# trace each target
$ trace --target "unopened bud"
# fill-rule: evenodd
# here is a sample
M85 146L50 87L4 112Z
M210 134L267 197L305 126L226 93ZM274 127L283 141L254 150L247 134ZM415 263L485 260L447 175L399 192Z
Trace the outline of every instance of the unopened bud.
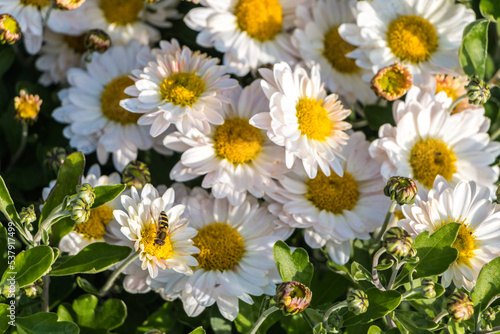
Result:
M469 83L464 87L467 91L467 95L469 99L469 103L472 104L477 105L486 103L491 96L489 84L480 79L475 75L471 77Z
M395 63L395 64L382 68L374 77L372 80L372 88L378 96L390 101L396 100L405 94L413 85L413 77L408 67L401 64Z
M412 179L405 177L394 176L390 178L384 188L384 194L389 197L400 205L409 204L413 204L416 196L418 192L418 188Z
M431 279L425 278L421 280L421 284L422 296L424 296L426 298L433 298L436 296L435 285L434 281Z
M474 306L472 301L469 296L465 293L461 291L456 291L448 298L447 305L447 310L449 314L454 320L458 322L462 321L467 320L473 315L474 311Z
M364 291L354 289L356 290L351 290L347 295L348 310L352 312L356 315L358 315L366 312L369 305L368 297Z
M416 249L412 247L411 249L410 247L410 249L407 256L409 258L415 258L417 254L417 250Z
M85 183L77 187L77 196L85 201L90 206L92 206L94 202L95 196L94 190L92 186L87 183Z
M12 16L8 14L0 14L0 42L3 44L7 44L11 45L15 43L21 39L21 30L19 25L16 19Z
M80 7L85 1L86 0L53 0L54 7L60 10L73 10Z
M41 294L43 290L43 281L41 278L29 285L22 288L23 292L30 298L35 298L41 295Z
M57 172L64 162L66 158L66 152L64 148L60 147L53 147L53 148L49 150L46 154L45 159L45 163L49 166L57 173Z
M77 224L86 222L89 219L90 215L90 205L83 199L79 197L77 197L71 202L70 207L70 213L71 219L77 223Z
M86 49L90 51L95 51L99 53L103 53L111 47L111 39L109 35L104 31L100 29L90 29L85 36L84 43Z
M280 284L276 287L276 294L274 297L275 303L276 301L278 307L282 310L285 315L291 315L296 314L303 311L309 306L312 297L312 293L308 287L301 283L296 281L289 282L285 282Z
M496 318L496 314L495 310L491 307L489 307L482 312L482 317L485 321L490 322L494 321Z
M122 182L129 187L134 187L138 189L144 188L142 187L151 181L151 175L148 167L145 163L138 161L133 161L127 164L122 174Z
M28 225L35 221L37 217L36 216L34 209L34 205L32 204L28 207L24 207L22 208L20 213L19 214L21 222L24 225L28 224Z
M397 257L406 257L411 252L412 246L413 241L409 233L400 227L391 227L385 234L383 238L383 245L388 253Z
M31 124L37 119L40 109L42 102L38 95L31 95L27 94L25 90L21 90L19 96L14 98L14 105L16 113L15 118L20 122L26 124Z

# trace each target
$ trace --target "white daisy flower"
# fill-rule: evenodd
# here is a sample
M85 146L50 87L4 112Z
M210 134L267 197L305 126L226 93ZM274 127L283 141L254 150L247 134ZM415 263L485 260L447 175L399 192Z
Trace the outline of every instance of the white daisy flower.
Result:
M47 29L43 35L44 42L39 55L35 63L36 68L43 72L38 81L43 85L48 86L52 84L67 83L66 74L69 69L73 67L80 67L82 59L82 55L85 53L84 38L85 35L74 36L56 33Z
M85 12L85 16L92 22L92 28L102 29L108 33L112 41L113 45L124 45L129 43L133 39L137 40L144 45L148 45L159 41L161 37L160 31L153 26L164 28L169 28L173 25L168 19L179 19L181 16L176 9L177 5L180 0L165 0L158 2L147 3L145 0L86 0L82 7Z
M198 52L194 52L185 46L181 50L177 41L173 39L171 43L164 41L160 44L161 49L152 50L152 55L155 59L149 62L143 70L133 71L135 84L124 91L135 98L124 99L120 104L123 108L141 116L138 123L142 125L151 125L151 135L155 137L162 133L173 123L180 132L187 133L192 127L206 133L210 130L209 124L223 124L223 118L219 111L223 103L229 102L227 98L221 93L237 86L237 81L230 78L226 73L225 67L217 65L219 60ZM147 56L142 55L141 60L147 60Z
M148 269L150 277L156 277L159 271L168 268L184 275L190 275L194 272L190 267L198 265L197 260L191 255L198 252L198 248L194 247L192 238L196 235L196 230L187 226L188 219L180 216L184 213L184 205L174 205L174 190L170 187L161 197L158 191L150 184L146 184L140 193L135 187L131 187L131 196L125 195L120 196L124 210L114 210L114 216L117 222L122 226L120 230L128 239L134 242L134 250L140 254L138 259L142 262L141 269ZM159 216L163 211L168 217L167 235L162 239L159 235ZM163 244L157 241L159 239L163 240Z
M326 176L330 176L330 168L341 177L343 172L341 166L342 148L349 136L344 132L352 126L343 120L349 115L351 111L343 107L336 94L327 95L322 85L318 66L313 66L310 78L304 69L298 66L293 72L288 64L282 62L274 65L274 70L263 69L259 70L263 78L262 87L269 101L270 111L257 114L251 118L250 124L258 128L267 130L267 135L275 144L285 147L286 161L287 168L292 168L296 158L301 160L308 176L313 179L317 173L318 165Z
M328 177L321 171L313 178L309 178L302 168L296 168L281 179L282 189L270 196L283 205L279 217L285 223L293 227L305 229L305 241L311 248L319 248L325 246L332 260L339 264L344 264L349 260L351 245L350 241L356 238L366 240L370 238L370 233L382 225L386 213L390 205L390 201L383 193L385 182L380 174L380 164L370 157L368 150L370 144L362 132L353 132L343 151L346 159L340 163L344 173L342 177L333 172Z
M119 206L119 200L115 199L90 211L90 217L86 222L75 225L73 230L62 238L59 243L59 249L64 252L74 255L91 243L98 242L105 242L104 238L108 224L113 220L113 210ZM93 187L105 185L115 185L121 183L121 179L119 174L115 172L108 175L101 175L101 171L99 165L95 164L89 168L87 175L82 178L81 183L88 183ZM50 182L49 187L44 188L42 192L42 198L46 201L55 184L56 180Z
M273 245L279 239L274 233L274 218L265 207L260 207L258 201L250 195L240 206L233 206L225 199L216 199L199 187L192 191L191 196L184 199L186 206L186 216L190 218L190 223L199 233L193 238L194 244L201 252L195 256L199 264L193 268L194 274L188 278L169 270L161 271L158 276L149 280L150 287L158 291L167 300L178 298L182 300L186 313L192 317L199 315L204 309L216 303L222 315L233 322L239 312L239 299L249 304L254 303L250 295L257 296L264 294L275 295L275 282L280 281L273 258Z
M424 196L427 191L432 188L437 174L442 176L453 186L461 180L475 180L479 185L489 187L494 194L494 183L499 177L499 166L490 166L500 153L500 142L491 142L487 131L490 124L489 119L484 116L484 109L473 109L454 114L447 112L452 100L443 91L435 95L424 91L417 87L413 87L407 93L405 102L397 100L393 106L393 115L396 125L384 124L379 129L379 138L371 143L370 154L376 159L382 163L381 174L386 180L393 176L403 176L412 178L416 183L419 189L419 194Z
M259 81L255 81L244 89L239 88L234 90L231 96L231 103L223 105L221 112L225 123L216 126L212 125L209 133L205 135L196 130L189 131L185 136L178 131L165 137L164 143L166 147L183 153L180 160L171 171L170 175L171 179L181 182L193 179L201 175L205 175L201 186L212 189L212 194L217 198L227 198L232 205L239 205L243 203L248 192L257 197L262 197L267 192L273 192L277 190L275 182L272 178L277 177L285 172L283 148L277 146L268 139L263 131L249 124L249 120L254 114L268 111L268 101L261 89Z
M364 78L368 81L382 68L397 62L407 65L413 75L415 83L419 84L423 82L426 75L443 73L455 75L461 72L458 56L458 52L462 39L462 34L465 26L475 20L475 13L461 4L455 4L455 0L374 0L357 2L356 24L346 23L340 26L339 33L349 44L359 47L348 55L356 60L356 64L360 67L373 70L373 74Z
M22 31L25 48L28 53L33 55L38 53L42 45L44 31L43 22L52 3L50 0L0 0L0 13L4 13L12 15L17 21ZM48 28L54 31L71 35L77 35L81 34L88 29L88 21L81 15L82 11L79 8L71 11L52 10L47 23Z
M315 64L319 64L321 76L327 89L338 94L352 105L358 100L364 103L373 103L377 99L368 82L363 81L362 76L367 74L372 75L371 70L364 69L357 66L354 59L345 56L356 48L356 47L344 40L339 34L338 29L341 24L355 22L353 10L357 1L353 0L346 1L332 0L319 0L312 10L312 18L303 28L294 30L294 42L298 47L305 64L310 68ZM304 11L302 5L296 11Z
M113 155L113 162L116 169L120 172L131 161L136 160L139 149L145 150L155 147L155 142L161 140L152 138L149 134L149 127L138 125L137 121L140 115L128 112L119 105L120 100L128 97L124 92L125 88L133 84L133 80L129 77L129 73L140 65L136 57L137 53L148 47L140 45L135 41L128 45L111 47L107 52L100 54L94 54L91 62L87 64L86 69L74 68L69 70L67 76L70 88L62 90L58 95L62 102L62 106L54 110L53 117L58 121L69 125L65 128L63 133L66 138L70 139L70 145L86 154L97 151L98 162L105 165L111 152Z
M201 4L207 7L191 9L183 20L192 29L200 32L197 37L197 43L204 47L214 47L218 51L224 54L223 63L229 67L230 72L242 77L263 64L273 64L279 61L284 61L290 64L294 64L298 57L298 52L292 44L290 31L294 29L295 11L297 6L305 0L230 0L226 1L212 0L206 0Z
M474 181L461 181L452 188L444 178L438 176L435 181L433 187L429 192L427 200L416 199L414 205L406 205L401 208L406 218L397 223L414 236L426 231L433 233L441 227L451 222L461 223L456 240L452 246L458 250L458 257L443 274L442 283L446 288L452 281L458 289L462 287L470 291L475 283L481 267L500 255L500 213L489 199L490 195L488 189L477 185Z

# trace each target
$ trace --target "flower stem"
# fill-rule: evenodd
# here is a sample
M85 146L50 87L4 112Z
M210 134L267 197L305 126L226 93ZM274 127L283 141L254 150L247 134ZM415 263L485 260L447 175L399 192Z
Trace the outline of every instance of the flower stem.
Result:
M124 269L137 258L138 258L140 253L136 252L135 254L131 256L127 259L115 270L113 272L110 276L105 284L99 291L97 295L101 297L105 295L114 283L115 281Z
M28 133L28 125L23 123L22 126L21 140L18 148L10 162L6 170L6 172L10 171L14 166L24 151L27 143Z
M376 237L373 239L372 240L371 245L379 244L378 243L384 234L389 222L391 217L395 210L397 203L396 201L392 201L392 202L387 212L383 225L380 230Z
M445 310L443 311L439 314L437 315L433 321L433 322L438 323L439 323L439 322L444 316L448 315L448 311Z
M495 333L499 333L500 331L500 326L495 326L497 327L494 327L489 330L481 330L476 333L480 334L484 334Z
M44 312L49 312L49 292L50 276L48 275L46 275L42 277L43 287L42 294L41 299L42 297L42 302L41 311Z
M326 311L323 317L323 326L326 330L327 329L329 328L328 323L329 316L336 310L337 310L343 307L347 307L347 305L348 305L346 301L344 301L335 304Z
M467 98L467 94L463 94L454 100L448 109L448 113L450 113L451 114L454 109L463 99Z
M377 267L380 256L386 252L386 249L384 248L380 248L374 255L373 259L372 268L372 274L373 282L379 289L380 290L384 291L386 290L382 285L378 277L378 272L376 268Z
M392 273L390 279L390 280L387 286L387 290L391 290L392 289L396 279L397 275L398 272L402 265L403 265L407 262L406 261L402 261L397 264L397 265L392 267Z
M270 308L263 312L254 324L249 332L249 334L256 334L258 329L268 316L279 309L279 308L275 306L271 306Z

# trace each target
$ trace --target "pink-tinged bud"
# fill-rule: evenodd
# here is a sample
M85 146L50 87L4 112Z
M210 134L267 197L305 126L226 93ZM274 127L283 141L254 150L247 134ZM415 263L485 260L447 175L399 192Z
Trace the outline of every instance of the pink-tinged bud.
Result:
M103 53L110 48L112 43L109 35L104 31L100 29L90 29L85 36L84 43L86 49L100 53Z
M388 229L383 238L383 245L388 253L397 257L405 257L412 253L412 243L413 241L409 233L400 227L392 227Z
M78 8L86 1L84 0L53 0L54 6L56 8L60 10L73 10Z
M400 205L409 204L413 204L415 200L418 190L417 186L411 178L396 176L389 178L385 187L384 188L384 194L389 197Z
M278 307L282 310L285 315L291 315L296 314L303 311L309 306L312 297L312 293L308 287L301 283L296 281L289 282L285 282L280 284L276 287L276 294L274 297Z
M21 30L19 25L16 19L12 16L8 14L0 14L0 42L3 44L7 44L11 45L15 43L21 39Z
M456 291L448 298L447 305L447 310L449 314L454 320L458 322L462 321L467 320L473 315L474 311L474 306L472 301L470 297L465 293L461 291Z
M377 95L389 101L392 101L397 99L404 95L413 85L412 76L407 66L396 63L392 65L382 68L371 81L373 89Z

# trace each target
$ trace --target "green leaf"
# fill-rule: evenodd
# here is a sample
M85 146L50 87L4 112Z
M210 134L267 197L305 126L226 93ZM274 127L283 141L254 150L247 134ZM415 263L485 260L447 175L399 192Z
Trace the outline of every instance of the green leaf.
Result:
M372 276L369 270L364 267L360 264L356 262L353 262L351 266L351 274L355 281L367 280L371 282L372 280Z
M447 328L450 334L465 334L465 328L462 323L457 322L451 319L450 319L448 323L448 324Z
M429 318L424 315L417 312L411 311L395 311L395 316L398 321L403 325L405 329L409 331L409 333L419 333L423 329L435 329L438 325Z
M88 294L79 297L73 302L72 307L76 315L78 325L93 329L100 329L111 330L122 325L125 320L127 312L124 302L118 299L107 299L101 307L97 308L98 300L96 296Z
M51 272L51 276L62 276L83 273L89 273L91 274L100 272L125 259L130 254L131 248L124 246L119 246L108 244L104 242L98 242L94 243L91 243L74 256L69 256L67 260L53 269Z
M16 210L12 199L5 183L2 177L0 175L0 210L9 221L13 221L20 225L20 218Z
M460 225L459 223L450 223L443 226L430 236L428 231L423 232L416 237L413 246L417 251L417 255L420 259L420 262L406 264L396 280L395 287L405 282L408 278L410 271L417 270L413 275L414 278L421 278L440 274L447 270L450 265L455 261L458 255L458 251L451 246L455 241Z
M477 74L481 80L484 78L486 67L488 40L488 31L489 21L485 19L480 19L469 24L464 28L463 39L460 47L459 54L460 62L465 73L469 76Z
M330 304L344 293L351 282L343 276L332 271L328 270L329 271L315 271L312 282L310 287L311 291L321 291L321 293L313 294L313 297L311 301L311 307L315 308L323 304Z
M13 318L9 318L10 313L9 306L10 305L5 304L1 303L3 304L0 304L0 333L4 333L9 327L10 326L9 322L11 322L11 324L15 323L15 315L13 315Z
M177 325L179 325L175 316L173 303L166 302L156 311L151 314L143 324L137 328L138 333L143 333L154 328L162 331L167 332L172 329Z
M1 48L0 49L0 77L2 77L6 71L10 68L16 57L16 53L12 47L6 46Z
M192 334L204 334L207 332L202 328L204 327L199 326L201 327L198 327L189 333Z
M480 3L480 11L483 16L488 19L492 21L497 21L500 17L500 8L498 0L481 0Z
M280 324L287 334L298 334L309 333L311 328L309 324L304 318L303 314L299 313L291 316L287 316L281 319Z
M239 313L234 322L237 330L242 333L248 333L249 331L260 316L260 307L263 297L254 297L254 304L250 305L240 300L239 303ZM271 313L261 325L256 333L262 334L267 333L267 330L279 320L283 317L282 312L278 311Z
M58 246L62 238L73 230L75 223L70 217L65 217L58 221L53 225L52 226L52 234L51 238L50 243L53 246Z
M63 199L68 195L72 195L76 193L76 187L80 182L80 178L83 173L85 162L85 158L82 152L75 152L67 156L63 164L59 170L56 182L49 196L43 206L40 221L41 222L47 217L48 217L52 210L62 203Z
M373 130L378 130L381 125L388 123L392 125L396 125L393 118L392 109L391 105L385 106L371 105L367 105L364 109L365 116L369 126Z
M20 252L15 258L15 263L11 264L4 273L1 280L0 285L1 286L8 283L7 279L14 277L19 288L26 286L34 282L48 272L54 260L54 255L51 247L42 245Z
M92 209L96 208L104 204L113 200L122 193L127 186L123 184L119 184L117 185L110 185L96 186L94 189L95 197L94 202L91 208Z
M74 322L74 319L71 311L63 304L62 304L58 306L57 310L57 314L59 318L59 320L63 321L67 321Z
M472 291L471 298L475 306L481 303L481 311L484 310L493 298L500 294L500 275L497 274L500 272L500 257L497 257L490 262L483 266L478 276L475 287Z
M231 322L218 314L215 313L217 312L213 312L210 316L210 326L214 332L214 333L219 334L230 334L232 333L232 329Z
M367 334L382 334L383 332L378 326L372 325L368 330Z
M1 253L0 258L0 274L3 274L8 265L7 257L8 253L8 248L7 231L5 227L1 224L0 225L0 249L4 250L6 250Z
M66 321L58 321L58 317L56 313L41 312L29 316L16 318L16 328L19 333L20 334L79 334L79 328L75 323Z
M76 282L79 287L87 293L96 294L100 291L99 290L87 280L83 278L78 276L76 279Z
M377 288L371 288L365 291L368 297L369 305L366 312L359 315L355 315L351 312L347 312L344 316L344 326L350 326L355 325L359 323L364 324L380 318L387 314L399 306L402 297L400 293L394 290L382 291Z
M307 251L302 248L298 248L292 253L288 245L282 241L278 241L274 246L273 251L274 259L283 282L296 281L300 282L309 287L314 273L314 268L313 264L309 262L309 257Z

